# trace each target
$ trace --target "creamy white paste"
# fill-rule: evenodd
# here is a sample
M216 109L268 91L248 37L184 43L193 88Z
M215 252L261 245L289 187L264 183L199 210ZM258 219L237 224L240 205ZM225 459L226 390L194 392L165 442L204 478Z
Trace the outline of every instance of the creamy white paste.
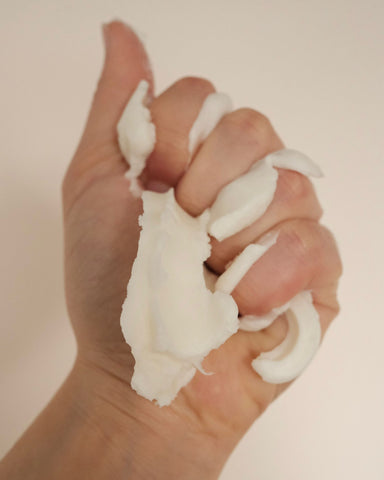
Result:
M223 93L213 93L207 96L195 121L189 133L189 150L191 157L193 156L200 144L204 141L217 125L223 116L233 110L232 102L229 96Z
M190 380L206 355L213 349L218 347L238 330L238 311L236 303L230 295L220 292L211 292L206 286L203 264L210 254L210 246L206 228L208 219L207 212L196 218L189 216L175 201L173 189L165 193L143 192L144 213L140 220L141 232L137 256L134 263L121 318L122 331L135 359L135 368L132 380L132 387L140 394L151 400L156 400L159 405L167 405L173 400L180 388Z
M209 226L209 233L220 241L239 232L250 225L264 214L273 199L277 185L278 173L275 167L293 170L306 175L321 176L321 172L317 165L305 155L291 149L284 149L267 155L264 159L258 161L250 168L248 172L223 187L217 196L211 208L211 214Z
M137 179L145 167L146 160L154 148L156 139L155 125L151 121L150 109L146 106L149 86L148 81L142 80L139 83L135 91L132 95L117 125L119 147L130 168L125 175L130 181L130 189L135 196L140 196L142 191Z
M266 237L258 243L248 245L230 264L222 275L218 279L215 286L215 290L230 294L256 261L277 241L278 233L273 232L273 234Z
M210 253L208 231L220 240L234 234L260 217L273 199L278 173L274 167L292 169L306 175L321 176L321 171L309 158L299 152L285 149L269 155L257 163L244 175L223 188L211 209L196 218L189 216L175 201L173 189L165 193L143 192L144 212L139 221L142 228L136 258L134 262L121 317L122 331L135 359L135 367L131 385L139 394L161 406L170 404L180 389L190 381L208 353L222 344L237 331L239 324L237 306L230 294L249 269L276 241L277 235L273 232L255 244L249 245L228 267L219 279L203 265ZM289 381L300 373L309 362L319 345L321 333L318 315L309 292L302 292L285 305L277 308L264 317L248 316L239 319L243 329L255 331L272 323L279 314L286 312L289 324L289 331L285 340L273 350L262 354L252 362L252 366L267 382L276 383ZM137 180L144 168L146 160L155 147L156 133L146 103L148 83L142 80L131 98L118 124L119 147L130 166L127 176L131 181L130 188L136 195L140 195L141 189ZM208 96L190 132L189 147L192 155L221 119L232 108L229 98L222 93Z
M239 329L245 331L254 332L262 330L266 328L271 325L276 318L287 310L290 302L288 302L280 307L273 308L268 314L258 316L256 315L245 315L240 318L240 322Z
M319 178L324 176L319 166L311 159L304 154L296 150L290 149L283 149L267 155L265 158L268 163L274 167L286 169L295 171L307 176L310 176Z
M262 353L252 362L252 366L257 373L261 376L263 380L269 383L276 384L288 382L294 379L305 369L312 359L316 352L320 344L321 338L321 328L319 320L319 315L313 304L312 295L307 291L303 291L297 295L289 302L289 306L286 312L289 330L286 336L282 343L270 351Z

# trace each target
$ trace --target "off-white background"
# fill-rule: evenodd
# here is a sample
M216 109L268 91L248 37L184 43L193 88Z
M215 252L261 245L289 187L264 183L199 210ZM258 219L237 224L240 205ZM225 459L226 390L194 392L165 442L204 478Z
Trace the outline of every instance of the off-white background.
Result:
M102 61L100 24L119 15L145 33L156 73L158 92L183 75L199 75L211 79L219 89L231 94L237 107L247 105L267 113L287 145L306 152L321 165L327 176L316 183L326 212L323 222L334 230L346 266L340 289L342 312L330 330L314 362L292 388L279 399L251 429L231 457L222 475L222 480L337 480L341 478L378 480L384 478L383 443L382 439L384 394L383 379L383 248L384 242L383 205L384 17L383 0L269 1L75 0L1 0L0 7L0 208L1 212L0 287L1 294L0 337L1 392L0 399L0 453L4 454L58 387L72 364L75 348L65 309L63 289L60 182L83 125Z

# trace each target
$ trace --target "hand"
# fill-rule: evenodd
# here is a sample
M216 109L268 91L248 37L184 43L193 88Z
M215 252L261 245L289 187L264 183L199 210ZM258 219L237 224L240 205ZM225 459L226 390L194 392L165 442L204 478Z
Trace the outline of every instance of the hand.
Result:
M261 352L272 349L284 338L287 328L284 317L278 318L268 329L255 333L239 332L206 358L203 368L216 374L207 377L198 372L169 407L160 408L132 391L130 384L134 361L121 333L119 320L139 236L138 220L142 202L131 195L125 173L127 166L118 148L116 126L121 113L141 78L148 79L153 94L153 78L144 48L131 30L119 22L113 22L105 28L106 60L82 139L67 172L63 185L66 288L68 309L78 343L78 355L74 370L78 408L112 448L114 462L122 464L120 479L131 473L130 478L216 478L233 448L249 427L287 385L276 386L264 382L251 368L251 360ZM319 222L322 211L311 183L306 177L288 170L280 170L275 198L263 216L246 229L222 242L212 239L212 254L207 263L218 274L222 273L226 264L248 245L273 228L280 232L278 241L250 270L232 293L242 314L263 314L284 303L304 289L311 289L324 333L338 311L336 292L341 263L333 237ZM198 215L210 206L223 186L248 170L252 164L283 145L267 118L252 109L242 108L225 116L197 152L189 165L188 134L206 96L215 91L211 83L199 78L183 78L153 100L150 108L157 134L155 150L150 157L142 179L148 187L161 189L161 183L174 187L177 201L190 215Z
M100 392L105 381L111 382L117 376L129 385L133 362L120 330L119 319L138 239L137 219L141 209L141 201L131 196L124 174L127 166L119 151L116 139L116 124L132 92L143 77L153 82L144 50L133 33L117 22L107 26L107 58L82 141L69 169L64 185L67 289L68 307L79 345L79 360L105 371L105 377L100 383ZM233 293L241 313L263 314L287 301L303 289L311 289L324 332L337 312L336 287L341 272L340 261L332 235L318 223L322 212L310 181L305 177L292 171L280 170L275 198L263 217L246 229L222 242L212 240L212 254L207 264L219 274L224 271L224 266L248 244L276 226L280 232L278 243L249 271ZM198 215L211 205L220 189L226 184L248 170L252 164L270 152L284 147L266 117L250 109L241 109L225 116L199 150L188 167L188 134L206 96L214 91L211 82L197 78L186 78L177 82L152 102L151 111L157 134L156 148L148 161L144 179L153 185L159 182L174 186L178 203L191 215ZM264 383L250 367L250 359L280 343L286 333L286 321L282 317L265 331L254 333L239 332L205 360L204 367L216 374L208 377L198 373L190 384L183 389L170 407L161 409L134 394L136 403L160 423L159 436L163 436L168 423L177 423L211 438L224 450L232 449L247 429L284 387ZM128 408L123 398L121 410Z

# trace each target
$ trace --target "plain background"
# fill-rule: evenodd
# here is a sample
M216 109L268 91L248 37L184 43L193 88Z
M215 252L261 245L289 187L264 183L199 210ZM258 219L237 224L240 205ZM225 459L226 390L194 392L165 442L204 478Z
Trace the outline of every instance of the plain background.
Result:
M158 92L183 75L204 76L233 97L236 107L249 106L266 113L288 146L304 151L319 163L327 176L315 183L326 213L322 221L336 233L345 267L340 289L341 314L328 333L324 344L308 370L253 426L227 463L221 479L299 480L384 479L382 432L384 428L383 345L383 253L384 237L383 206L384 8L383 0L271 1L238 0L234 1L110 0L1 0L0 7L0 205L1 215L0 286L1 290L0 387L0 454L5 453L56 390L73 363L75 345L66 315L63 283L60 184L84 123L103 59L100 24L119 16L144 34L155 69Z

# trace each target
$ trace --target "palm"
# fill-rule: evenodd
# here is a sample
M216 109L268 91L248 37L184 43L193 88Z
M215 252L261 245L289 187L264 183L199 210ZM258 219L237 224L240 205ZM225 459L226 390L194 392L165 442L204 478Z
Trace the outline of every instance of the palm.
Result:
M240 437L276 396L277 391L276 386L263 382L259 376L251 369L251 361L255 355L248 337L244 332L239 331L217 350L211 352L204 363L204 367L207 371L214 372L214 375L206 376L198 371L193 380L181 391L172 408L184 408L186 404L188 409L192 409L198 419L203 420L205 427L209 430L217 428L230 431Z
M94 346L116 366L128 383L132 370L132 356L123 338L120 327L120 315L133 262L136 255L139 234L138 217L141 211L141 201L132 197L129 191L128 184L123 174L124 164L114 173L91 181L72 206L66 218L66 240L67 298L70 313L81 349L83 344ZM204 363L204 367L216 375L206 376L198 372L190 384L181 391L171 409L188 418L198 419L208 431L214 426L233 427L240 435L254 419L274 398L276 391L275 387L262 381L251 369L250 363L255 354L255 337L250 342L250 335L239 332L224 344L219 350L213 351ZM281 335L281 324L268 335L263 333L251 335L260 337L261 350L276 335ZM162 415L160 408L157 414Z
M112 347L123 340L119 325L121 308L126 292L126 287L130 274L132 264L136 254L139 231L137 220L141 203L130 195L126 180L121 171L91 181L72 206L66 218L66 267L67 299L70 315L73 320L76 335L81 337L84 333L101 347Z

